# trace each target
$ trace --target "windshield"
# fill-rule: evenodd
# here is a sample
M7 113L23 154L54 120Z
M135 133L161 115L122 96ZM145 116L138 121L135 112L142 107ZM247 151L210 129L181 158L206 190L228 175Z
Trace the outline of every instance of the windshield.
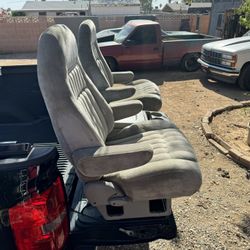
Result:
M250 36L250 30L243 35L244 36Z
M114 41L118 43L122 43L128 36L133 30L135 27L128 24L124 25L121 31L115 35L115 37Z

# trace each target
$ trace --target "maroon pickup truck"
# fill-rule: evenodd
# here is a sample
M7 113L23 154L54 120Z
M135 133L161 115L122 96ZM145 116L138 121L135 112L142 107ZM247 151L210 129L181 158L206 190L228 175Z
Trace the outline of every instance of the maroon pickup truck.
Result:
M206 35L183 31L174 31L162 32L161 28L158 22L147 20L132 20L123 26L119 32L115 33L113 40L99 43L100 48L112 71L120 69L157 68L176 64L180 64L182 69L188 71L195 71L200 67L196 60L199 58L202 45L204 44L218 39L218 38Z

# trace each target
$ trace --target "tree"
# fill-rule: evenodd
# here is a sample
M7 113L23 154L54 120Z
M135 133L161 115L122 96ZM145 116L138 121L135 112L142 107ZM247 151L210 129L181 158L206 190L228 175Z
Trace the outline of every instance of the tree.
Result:
M144 13L150 13L152 10L152 0L140 0L141 6Z
M239 21L241 25L248 29L250 29L250 0L244 0L240 7L237 9L237 13L241 16L240 17Z
M12 11L12 15L13 17L20 16L26 16L25 12L19 11Z

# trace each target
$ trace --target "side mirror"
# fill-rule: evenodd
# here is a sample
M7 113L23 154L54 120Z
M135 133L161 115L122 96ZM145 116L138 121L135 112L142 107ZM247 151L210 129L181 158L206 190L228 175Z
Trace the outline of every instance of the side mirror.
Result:
M134 40L133 40L128 39L124 41L124 46L128 47L132 46L136 44Z

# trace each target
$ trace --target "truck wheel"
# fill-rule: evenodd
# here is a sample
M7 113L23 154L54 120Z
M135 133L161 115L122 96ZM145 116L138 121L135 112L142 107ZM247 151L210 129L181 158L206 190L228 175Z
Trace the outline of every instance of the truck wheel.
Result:
M105 57L105 59L108 65L111 70L112 71L116 71L117 69L117 63L114 58L110 57Z
M248 90L250 90L250 64L246 64L248 65L245 65L241 71L238 81L238 85L239 85L241 89Z
M190 53L192 54L187 54L182 58L181 65L181 69L188 72L192 72L198 70L200 68L200 64L197 61L199 57L199 54L197 53Z

